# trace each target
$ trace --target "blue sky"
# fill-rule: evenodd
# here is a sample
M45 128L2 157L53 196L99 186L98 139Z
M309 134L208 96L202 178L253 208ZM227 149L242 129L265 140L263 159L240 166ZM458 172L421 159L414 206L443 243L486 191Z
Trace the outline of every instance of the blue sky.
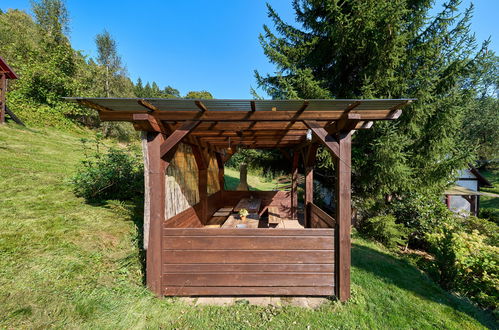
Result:
M133 81L140 77L145 81L155 81L162 87L169 85L180 90L182 95L192 90L208 90L217 98L250 98L250 86L256 87L253 71L257 69L262 73L273 72L273 67L264 55L258 40L263 24L270 24L266 11L265 1L245 0L152 1L76 0L66 0L67 6L70 13L70 35L73 47L91 56L95 56L94 36L106 28L117 41L119 51ZM491 48L499 53L499 25L496 17L499 12L499 0L475 0L475 13L472 25L479 41L492 36ZM294 21L294 15L290 0L269 0L269 2L286 21ZM0 9L15 8L29 10L30 0L1 0ZM470 0L463 0L463 6L469 5Z

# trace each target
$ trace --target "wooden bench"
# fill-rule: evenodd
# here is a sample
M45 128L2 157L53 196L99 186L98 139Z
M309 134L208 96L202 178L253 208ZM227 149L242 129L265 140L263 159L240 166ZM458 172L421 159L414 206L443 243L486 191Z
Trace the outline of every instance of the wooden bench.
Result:
M268 223L271 224L278 224L280 223L282 219L281 219L278 207L273 206L269 206L268 209Z

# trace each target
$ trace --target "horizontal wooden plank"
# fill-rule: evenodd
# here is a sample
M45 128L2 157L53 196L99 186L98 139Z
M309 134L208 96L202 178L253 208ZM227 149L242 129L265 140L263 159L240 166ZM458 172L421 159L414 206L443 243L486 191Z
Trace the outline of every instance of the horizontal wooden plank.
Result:
M263 295L268 296L330 296L334 295L334 286L320 286L286 287L223 287L194 287L172 286L166 286L163 291L165 296L259 296Z
M329 120L327 121L339 120L343 115L343 110L337 111L307 111L300 113L293 111L259 111L253 112L231 111L207 111L200 115L195 111L160 111L154 115L161 120L170 121L187 121L191 120L210 121L289 121L312 120ZM391 110L366 110L359 111L353 110L349 114L358 114L361 120L388 120L393 118L389 117ZM100 115L102 121L113 120L133 121L133 113L143 112L140 108L135 111L102 111Z
M257 274L253 273L230 273L232 274L220 273L215 274L211 273L198 273L194 274L190 273L174 273L176 274L165 273L162 277L162 283L166 286L227 286L231 287L258 286L303 286L305 282L309 286L324 286L333 285L333 278L332 274L318 273L261 273Z
M163 248L170 250L210 250L214 249L219 250L223 249L230 250L244 250L248 249L259 250L285 250L289 249L302 250L324 250L333 249L334 245L332 236L244 236L221 236L211 237L189 236L167 236L163 241Z
M279 229L275 228L271 229L267 228L247 229L223 229L201 228L164 228L163 231L164 236L334 236L334 229L327 228L313 229L308 228L306 229Z
M241 272L291 272L304 273L308 272L315 273L334 273L334 264L163 264L163 273L198 273Z
M176 264L205 263L231 264L236 263L249 263L272 264L285 264L294 263L301 264L334 263L334 250L328 250L271 250L209 250L205 251L201 250L163 250L163 262Z

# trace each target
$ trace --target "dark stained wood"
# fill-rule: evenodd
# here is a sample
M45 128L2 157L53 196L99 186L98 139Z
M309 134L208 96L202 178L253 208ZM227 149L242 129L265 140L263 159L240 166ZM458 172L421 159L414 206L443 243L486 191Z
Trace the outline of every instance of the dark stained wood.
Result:
M336 270L337 296L341 301L345 301L349 299L350 295L350 276L351 254L350 229L351 231L351 133L339 135L339 156L336 161L337 180L336 189L336 216L337 224L336 255L337 259L335 263L337 268Z
M311 250L302 250L290 252L289 250L260 250L256 251L248 250L238 250L229 252L225 250L216 251L212 250L205 251L197 250L165 250L163 253L164 262L169 263L257 263L268 264L291 263L298 263L302 264L311 263L334 263L334 259L332 250L325 251ZM223 229L206 229L209 230L225 230Z
M331 275L326 273L283 273L285 272L273 273L267 272L265 273L233 273L229 274L223 273L198 274L186 273L180 274L176 273L172 274L168 273L163 273L163 282L165 286L214 286L218 287L222 286L235 287L255 286L264 287L284 286L291 287L302 287L304 282L311 286L324 286L331 285Z
M330 135L339 132L348 132L355 129L361 121L361 117L359 114L347 113L342 118L337 121L332 130L328 129L326 129Z
M187 121L179 128L174 131L162 144L160 150L160 154L161 158L167 157L167 154L186 136L191 132L191 130L195 128L200 123L197 121Z
M237 272L235 273L256 272L283 272L306 273L334 273L334 264L256 264L246 263L244 264L164 264L163 272L174 273L219 273L223 272L228 273Z
M219 250L272 250L277 249L284 250L293 247L297 250L323 250L332 249L333 245L333 236L283 236L270 236L266 237L254 236L220 236L215 239L208 236L174 236L165 241L163 248L168 250L183 249L212 250L212 249Z
M295 151L293 154L292 170L291 172L292 176L291 191L291 219L297 219L298 203L298 170L299 152Z
M307 211L309 215L310 219L311 228L335 228L336 224L335 219L328 214L313 203L307 203Z
M163 236L211 236L215 237L224 236L276 236L280 235L285 236L311 236L315 237L320 236L330 236L334 234L334 229L315 229L311 230L305 229L283 229L275 228L271 230L267 229L222 229L188 228L169 228L164 225Z
M162 242L163 234L162 225L165 214L165 171L167 164L160 156L160 147L164 140L163 134L153 133L148 133L147 139L148 153L148 175L149 179L148 192L150 205L149 206L149 235L146 259L146 265L147 269L146 278L147 284L151 291L158 295L162 293Z
M314 196L313 187L313 175L314 167L318 145L316 144L311 144L307 150L305 161L305 185L304 204L306 207L309 203L313 203L313 194ZM310 214L308 208L305 208L305 228L311 228Z
M315 121L306 121L304 122L318 140L331 152L337 157L339 157L339 146L338 141L334 138L323 128L322 128L320 124Z
M286 130L264 131L218 131L214 130L206 131L200 131L196 129L191 134L192 136L213 137L235 137L264 136L269 137L292 136L306 136L307 130Z
M167 128L161 123L162 122L152 115L147 113L143 113L139 114L134 114L133 117L134 123L138 128L139 126L139 130L146 131L151 131L160 132L164 134L169 134L169 130L165 129Z
M195 208L191 207L172 217L164 221L163 227L168 228L199 228L204 226L197 214Z
M215 152L216 162L217 160L218 172L218 179L220 187L221 191L225 190L225 184L224 167L224 163L223 156L221 153Z
M277 286L271 287L197 287L175 286L168 286L164 288L164 295L169 296L250 296L254 295L275 296L330 296L334 294L334 286L319 286L297 287L281 287Z
M256 111L252 112L232 111L204 111L199 117L199 112L189 111L161 111L158 115L161 120L170 121L187 121L191 120L212 121L283 121L287 124L291 121L316 120L329 121L335 121L340 119L344 113L343 109L336 111L304 111L300 114L295 111ZM362 120L388 120L391 110L364 110L356 112L354 109L351 113L356 113L360 114ZM104 115L105 120L126 121L130 121L133 112L125 111L113 111ZM91 101L81 100L84 102L89 102Z

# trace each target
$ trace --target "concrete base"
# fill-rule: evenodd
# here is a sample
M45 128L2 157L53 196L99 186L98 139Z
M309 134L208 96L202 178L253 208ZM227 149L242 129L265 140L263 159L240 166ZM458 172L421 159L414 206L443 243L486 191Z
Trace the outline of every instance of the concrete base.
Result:
M278 307L287 306L291 306L314 309L330 300L326 298L308 297L201 297L197 298L187 297L181 297L180 301L190 305L197 306L207 305L218 306L230 306L238 303L245 302L249 303L250 305L263 306L269 306L269 305Z

